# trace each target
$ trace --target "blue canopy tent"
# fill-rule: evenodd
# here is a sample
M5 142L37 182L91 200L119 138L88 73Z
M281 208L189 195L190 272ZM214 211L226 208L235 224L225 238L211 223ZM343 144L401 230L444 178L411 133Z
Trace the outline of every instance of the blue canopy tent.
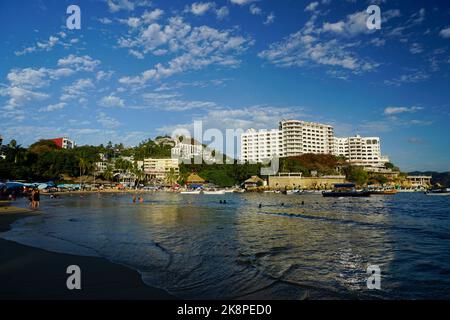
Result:
M81 188L81 185L79 184L61 184L57 185L57 187L63 189L76 190Z
M6 189L13 189L22 188L27 185L26 184L18 182L10 181L12 182L6 182Z
M196 189L202 189L203 187L203 185L199 184L189 184L189 186L188 184L189 188Z

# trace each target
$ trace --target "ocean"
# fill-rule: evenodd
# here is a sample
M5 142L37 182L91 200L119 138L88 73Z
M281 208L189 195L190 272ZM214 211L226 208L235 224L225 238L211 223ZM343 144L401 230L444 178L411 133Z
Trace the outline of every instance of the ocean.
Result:
M42 196L41 206L42 214L16 221L10 231L0 234L1 238L55 252L102 257L137 270L146 284L164 289L175 296L187 299L450 299L450 197L427 196L421 193L407 193L390 196L373 196L369 198L324 198L320 195L292 195L251 193L218 195L184 195L169 193L144 193L145 203L132 203L130 194L104 194L67 194L56 200ZM368 266L380 267L380 289L368 289ZM226 200L226 204L220 204L220 200Z

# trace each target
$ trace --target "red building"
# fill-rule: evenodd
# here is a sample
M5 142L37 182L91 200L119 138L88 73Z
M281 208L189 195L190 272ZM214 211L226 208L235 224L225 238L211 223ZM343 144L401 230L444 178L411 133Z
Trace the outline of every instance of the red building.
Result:
M61 137L63 138L59 138L49 139L49 140L54 142L58 148L67 149L73 149L75 146L76 145L74 141L67 139L69 138Z

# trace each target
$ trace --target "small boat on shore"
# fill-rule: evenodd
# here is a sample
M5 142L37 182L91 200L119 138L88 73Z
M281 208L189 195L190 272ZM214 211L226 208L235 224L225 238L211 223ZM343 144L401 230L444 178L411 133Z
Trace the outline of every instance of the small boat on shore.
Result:
M371 195L394 195L398 193L399 192L395 189L387 189L383 190L372 190L370 191Z
M226 193L225 190L206 190L202 192L204 193L202 194L209 195L224 195Z
M450 188L442 188L438 189L433 189L426 192L425 193L426 195L433 196L450 196Z
M180 194L191 195L197 195L201 194L201 191L199 190L195 190L191 191L181 191Z
M323 197L370 197L371 193L370 191L364 190L360 191L356 190L356 188L355 184L350 183L346 183L344 184L336 184L334 185L334 189L331 191L326 191L322 192Z

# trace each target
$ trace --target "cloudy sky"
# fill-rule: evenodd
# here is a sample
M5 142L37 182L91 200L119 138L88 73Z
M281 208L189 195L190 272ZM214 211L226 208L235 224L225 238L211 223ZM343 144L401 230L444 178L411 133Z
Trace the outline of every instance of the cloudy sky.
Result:
M175 128L192 127L193 120L203 120L203 127L220 129L275 128L281 118L291 118L333 124L337 137L357 134L382 137L382 152L404 170L450 170L450 51L450 5L448 1L334 0L303 1L297 0L218 0L214 1L142 0L17 1L0 2L0 133L7 142L13 138L25 146L41 138L68 136L80 144L99 144L111 141L134 145L144 139L171 133ZM370 30L366 27L367 7L371 4L379 4L382 16L381 30ZM66 9L71 3L81 7L81 30L68 30Z

